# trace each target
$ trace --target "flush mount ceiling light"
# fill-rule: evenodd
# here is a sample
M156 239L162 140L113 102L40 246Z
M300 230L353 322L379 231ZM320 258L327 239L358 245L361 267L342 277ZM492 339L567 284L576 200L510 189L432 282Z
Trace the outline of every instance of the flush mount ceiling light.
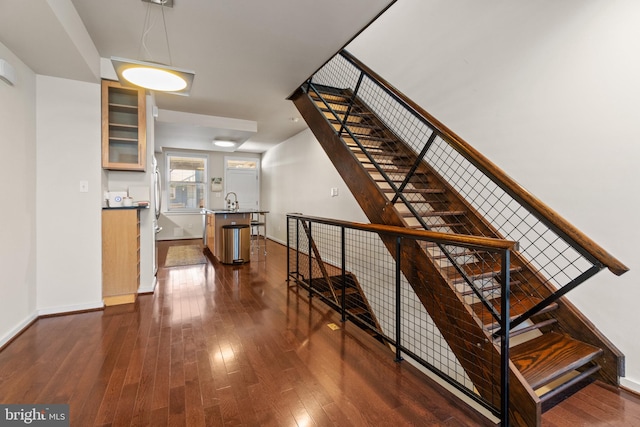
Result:
M168 4L168 0L141 0L148 3L139 52L143 49L148 52L146 45L146 37L152 26L149 18L152 3L158 5L162 11L162 22L169 60L169 65L162 64L152 61L133 60L117 57L110 57L119 80L124 85L132 85L151 90L189 96L195 73L189 70L179 68L171 66L171 57L164 13L164 8L172 6Z
M221 147L232 147L236 145L235 141L233 141L226 139L216 139L213 141L214 145Z

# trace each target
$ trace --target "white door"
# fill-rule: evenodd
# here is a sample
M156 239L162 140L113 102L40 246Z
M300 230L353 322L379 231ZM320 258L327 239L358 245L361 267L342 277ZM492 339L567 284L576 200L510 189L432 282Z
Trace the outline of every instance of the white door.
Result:
M226 185L226 189L225 193L232 192L236 193L240 209L258 209L260 197L259 190L258 167L259 164L257 159L241 159L225 158L226 170L226 175L225 179Z

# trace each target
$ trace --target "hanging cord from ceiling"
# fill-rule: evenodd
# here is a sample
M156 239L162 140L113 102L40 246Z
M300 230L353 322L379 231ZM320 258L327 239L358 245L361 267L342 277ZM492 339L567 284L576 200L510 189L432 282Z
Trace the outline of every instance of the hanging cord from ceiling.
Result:
M153 56L149 50L146 43L147 36L156 24L156 20L152 19L151 12L152 2L148 2L141 38L139 46L138 57L143 60L148 57L148 61L152 62L161 63L161 62L153 60ZM164 3L158 4L161 9L162 22L169 61L166 65L172 66L172 56L168 38L168 34L164 10L165 6ZM145 55L143 57L143 50Z

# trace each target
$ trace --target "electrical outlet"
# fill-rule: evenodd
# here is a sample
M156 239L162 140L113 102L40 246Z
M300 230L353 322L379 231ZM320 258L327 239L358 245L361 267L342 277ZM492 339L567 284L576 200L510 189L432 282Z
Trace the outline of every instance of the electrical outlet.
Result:
M79 191L85 193L89 191L88 186L88 181L84 180L81 180L79 184Z
M331 197L334 197L338 196L338 188L331 188L330 193Z

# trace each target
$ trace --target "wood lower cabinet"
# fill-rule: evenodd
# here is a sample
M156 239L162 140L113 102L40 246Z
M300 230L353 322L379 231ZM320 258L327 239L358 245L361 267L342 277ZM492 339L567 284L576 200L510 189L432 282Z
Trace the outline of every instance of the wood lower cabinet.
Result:
M215 244L216 239L215 230L215 218L213 214L206 214L206 228L207 242L207 246L212 255L216 255Z
M108 306L135 302L140 282L140 225L138 209L103 209L102 214L102 276L103 298L104 304Z

